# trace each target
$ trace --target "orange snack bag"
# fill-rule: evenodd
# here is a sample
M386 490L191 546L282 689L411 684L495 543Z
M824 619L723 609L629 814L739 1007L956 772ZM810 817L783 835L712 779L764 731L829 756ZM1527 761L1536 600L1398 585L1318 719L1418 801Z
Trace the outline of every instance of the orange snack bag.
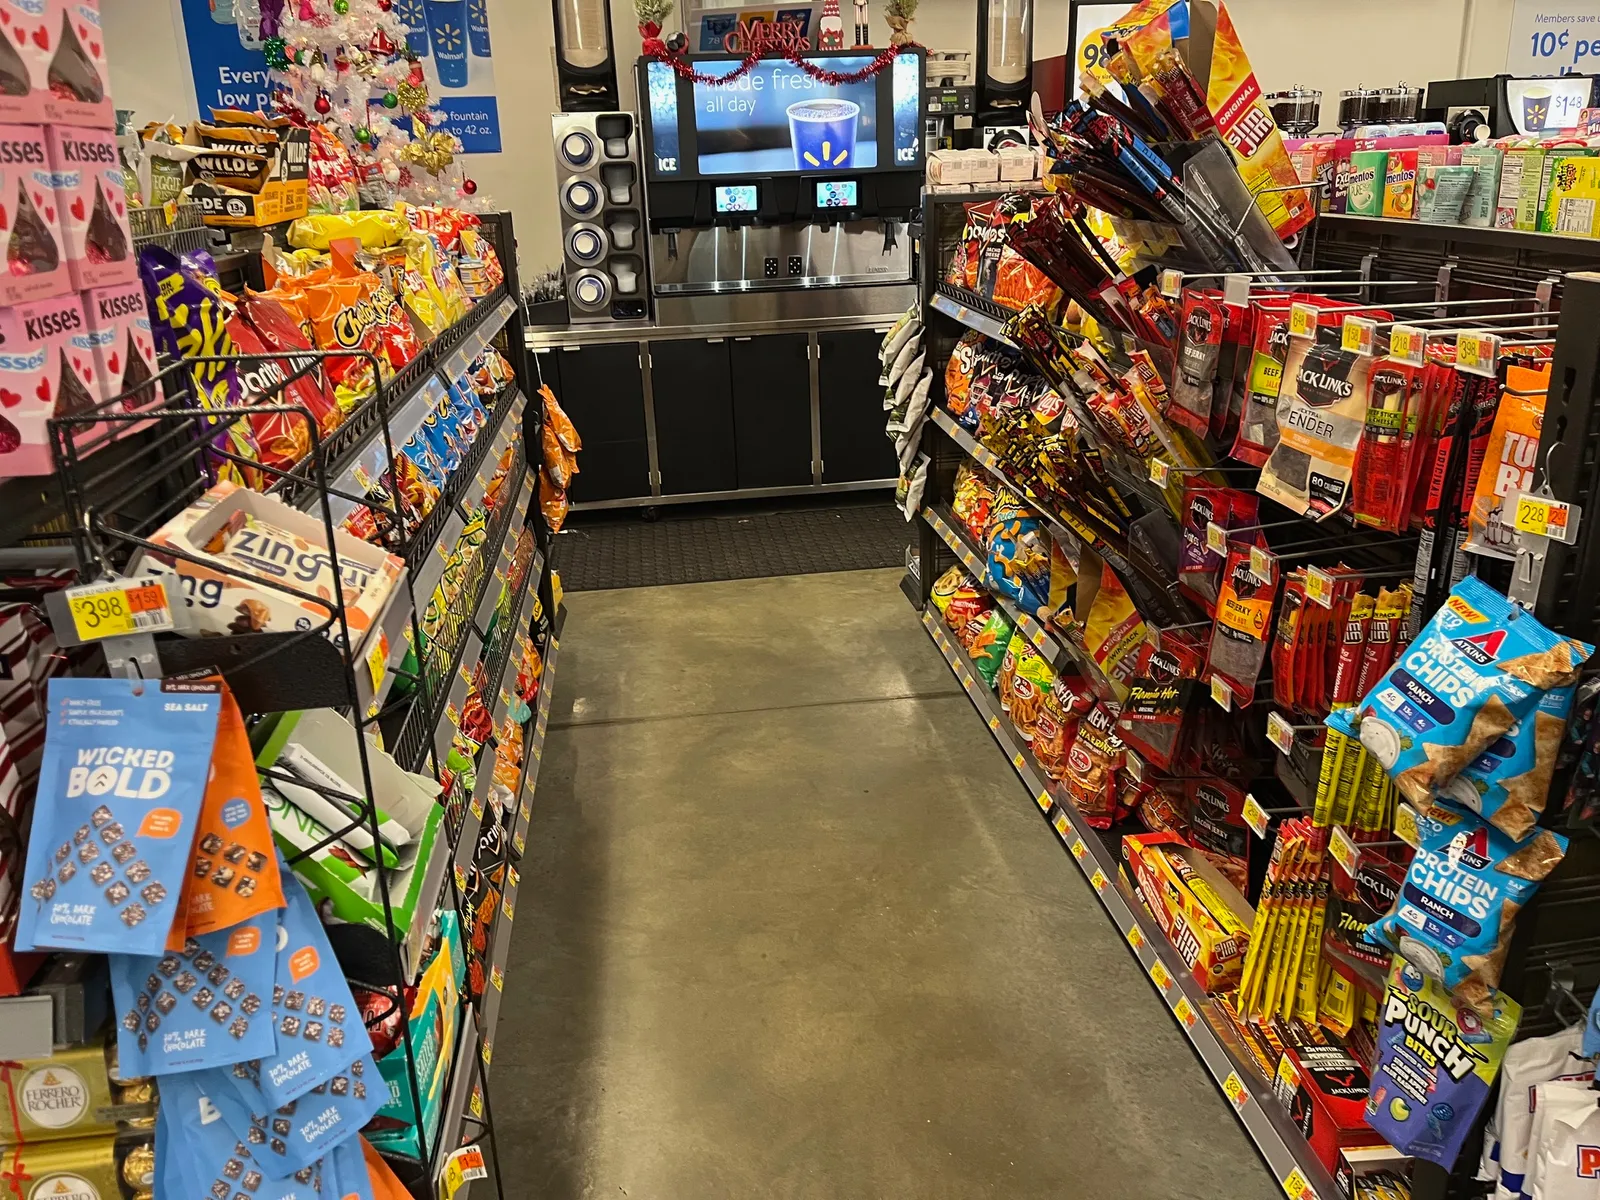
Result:
M1515 557L1515 541L1510 516L1503 511L1509 496L1531 487L1539 448L1550 370L1549 364L1536 368L1513 365L1507 368L1506 387L1498 408L1468 514L1470 537L1464 548L1471 552L1509 560Z

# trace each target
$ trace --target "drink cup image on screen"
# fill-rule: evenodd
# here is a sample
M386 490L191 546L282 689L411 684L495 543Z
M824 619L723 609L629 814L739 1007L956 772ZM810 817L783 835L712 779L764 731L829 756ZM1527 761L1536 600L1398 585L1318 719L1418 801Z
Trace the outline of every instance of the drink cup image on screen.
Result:
M854 163L860 106L851 101L838 99L817 99L798 102L789 106L787 112L796 170L808 170L849 167Z
M1524 128L1529 133L1541 132L1545 129L1550 115L1552 93L1550 88L1542 86L1533 86L1525 89L1522 96L1522 112Z

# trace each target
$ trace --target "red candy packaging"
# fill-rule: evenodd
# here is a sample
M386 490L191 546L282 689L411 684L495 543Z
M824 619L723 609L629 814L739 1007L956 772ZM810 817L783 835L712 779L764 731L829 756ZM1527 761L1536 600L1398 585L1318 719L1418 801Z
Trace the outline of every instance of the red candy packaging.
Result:
M0 38L0 120L35 124L44 122L54 26L50 20L51 8L34 0L0 0L0 33L7 35Z
M49 418L87 412L103 401L91 335L78 296L68 295L0 309L0 417L0 476L27 476L53 473L48 424ZM99 425L86 422L74 435L80 443L94 434Z
M74 126L51 126L46 129L46 146L54 176L56 201L61 223L62 245L76 290L128 282L137 278L117 145L110 131L78 128Z
M109 78L98 0L46 0L49 63L46 74L48 93L44 99L44 118L51 123L109 129L115 126L115 110L106 84Z
M43 129L36 126L0 125L0 248L4 253L4 269L0 271L0 304L18 304L72 291L73 283L62 245L53 173L50 166Z
M255 359L247 356L268 355L269 348L237 312L227 320L227 330L237 353L242 356L236 367L244 405L252 407L259 405L271 407L302 403L298 390L304 381L296 381L283 387L292 374L284 360L275 358ZM301 414L271 411L254 414L250 419L251 432L262 464L283 472L299 461L310 451L311 437L309 424ZM278 477L270 474L265 481L269 484Z

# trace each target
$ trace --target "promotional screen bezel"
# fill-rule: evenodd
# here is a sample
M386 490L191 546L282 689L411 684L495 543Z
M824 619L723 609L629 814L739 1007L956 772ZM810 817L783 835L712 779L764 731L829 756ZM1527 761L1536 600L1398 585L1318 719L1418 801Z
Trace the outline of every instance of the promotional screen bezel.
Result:
M649 100L648 65L658 60L642 55L636 67L636 82L646 179L653 182L733 181L740 177L726 174L703 174L698 169L698 153L684 154L683 146L693 146L699 130L694 120L693 82L675 74L681 169L674 173L661 173L656 166L654 119ZM894 66L892 62L876 76L878 123L878 165L867 169L857 168L849 173L858 177L894 172L921 171L925 168L925 150L922 138L922 89L926 74L925 53L919 48L902 52L918 59L917 119L912 144L915 151L915 160L901 163L894 162L894 107L893 86ZM694 68L710 75L725 75L742 62L741 56L720 54L685 55ZM845 49L805 53L806 59L870 58L874 55ZM788 170L779 172L754 173L746 178L809 178L830 173Z

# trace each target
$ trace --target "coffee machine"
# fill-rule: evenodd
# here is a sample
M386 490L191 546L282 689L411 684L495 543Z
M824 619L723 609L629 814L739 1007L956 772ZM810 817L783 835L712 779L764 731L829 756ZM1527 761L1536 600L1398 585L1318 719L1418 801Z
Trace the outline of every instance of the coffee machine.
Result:
M653 302L661 323L733 322L898 311L914 298L915 264L906 224L918 212L924 171L924 56L920 48L903 52L878 74L856 82L828 83L783 58L762 58L744 76L716 86L681 78L665 63L641 57L636 68L644 138L643 154ZM820 72L846 76L871 64L873 53L830 51L803 55ZM697 72L726 76L741 62L735 55L690 55Z

